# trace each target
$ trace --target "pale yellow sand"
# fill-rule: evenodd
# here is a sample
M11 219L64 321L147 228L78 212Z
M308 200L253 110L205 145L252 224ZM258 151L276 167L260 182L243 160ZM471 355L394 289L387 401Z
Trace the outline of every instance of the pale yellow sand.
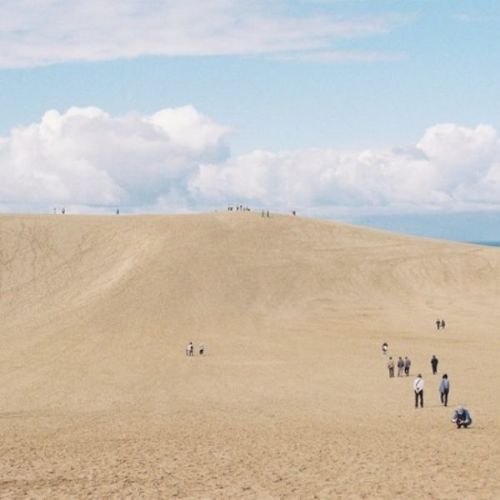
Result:
M5 498L360 498L500 498L500 390L500 250L413 238L332 223L285 216L263 218L253 213L225 213L163 217L0 216L0 497ZM386 340L392 354L412 357L412 377L389 379L380 346ZM475 423L469 430L456 430L450 422L453 406L460 402L469 406ZM425 409L414 410L411 383L417 371L425 375ZM444 370L451 379L450 408L440 407L437 387ZM189 340L207 345L207 356L187 358L183 351ZM433 353L440 359L439 375L432 376L429 362ZM439 316L447 319L447 329L437 334L434 323Z

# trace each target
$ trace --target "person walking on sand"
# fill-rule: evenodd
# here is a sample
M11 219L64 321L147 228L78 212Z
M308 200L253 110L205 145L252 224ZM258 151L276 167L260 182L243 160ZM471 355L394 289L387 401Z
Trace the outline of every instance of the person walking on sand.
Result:
M460 405L455 411L452 420L452 422L456 424L458 429L462 427L467 428L472 423L472 419L470 414L468 410Z
M411 364L411 360L407 357L405 355L404 362L404 371L406 376L409 376Z
M424 402L423 398L424 392L424 381L421 374L418 374L417 378L415 379L413 383L413 387L415 395L415 408L418 408L418 403L420 399L420 407L423 408L424 406Z
M387 342L384 342L382 345L382 351L384 355L386 355L388 350L388 346Z
M186 348L186 356L193 356L194 352L194 346L192 342L189 342Z
M398 373L397 374L398 378L399 377L403 376L404 368L404 361L400 355L397 362Z
M445 329L446 325L445 321L443 318L441 321L441 329Z
M441 324L441 320L439 319L437 319L435 323L436 323L437 330L440 330Z
M444 374L441 381L439 388L441 403L445 406L447 406L448 401L448 397L450 386L450 385L447 374Z
M437 359L435 355L433 355L431 359L431 363L432 371L433 374L437 374L437 368L439 360Z
M389 357L389 360L387 365L389 372L389 377L392 378L394 377L394 369L395 365L393 360L392 357Z

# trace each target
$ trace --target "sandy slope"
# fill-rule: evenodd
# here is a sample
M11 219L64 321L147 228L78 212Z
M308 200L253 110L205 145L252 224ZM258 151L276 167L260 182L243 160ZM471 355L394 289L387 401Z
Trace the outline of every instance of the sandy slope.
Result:
M413 238L332 223L285 216L262 218L260 214L235 212L167 217L0 216L0 497L20 497L287 498L496 498L500 493L500 416L500 395L496 387L500 372L500 250ZM413 373L422 372L426 381L426 409L413 409L412 377L389 380L379 345L387 340L392 355L410 355ZM451 380L450 404L467 403L476 424L467 431L456 431L449 421L452 408L441 408L437 388L440 376L432 376L429 361L435 353ZM189 340L207 345L207 356L187 358L183 350ZM448 329L437 334L433 321L439 316L447 319Z

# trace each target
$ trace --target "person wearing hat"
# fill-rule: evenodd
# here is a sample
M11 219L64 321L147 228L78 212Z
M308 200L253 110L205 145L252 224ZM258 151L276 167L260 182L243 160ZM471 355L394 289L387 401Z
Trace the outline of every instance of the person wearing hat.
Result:
M471 426L472 420L469 411L465 408L461 406L455 410L452 420L452 422L456 424L458 429L462 427L467 428L470 424Z

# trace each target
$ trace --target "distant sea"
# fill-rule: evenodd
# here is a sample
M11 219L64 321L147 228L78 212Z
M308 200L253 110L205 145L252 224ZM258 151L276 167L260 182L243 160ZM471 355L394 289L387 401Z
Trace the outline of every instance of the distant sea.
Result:
M471 243L479 245L489 246L500 247L500 241L481 241L479 242L469 242Z

